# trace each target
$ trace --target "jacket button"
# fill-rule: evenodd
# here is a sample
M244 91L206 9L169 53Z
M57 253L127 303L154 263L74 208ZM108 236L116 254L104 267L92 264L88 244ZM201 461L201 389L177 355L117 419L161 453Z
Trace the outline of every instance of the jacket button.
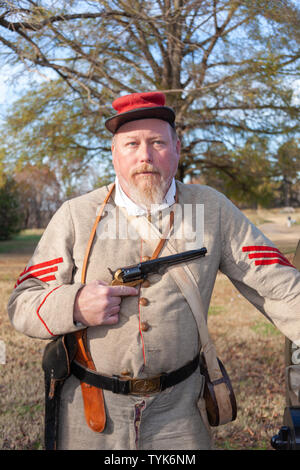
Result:
M150 283L148 279L146 279L146 281L145 279L141 285L143 287L148 288L150 285Z
M139 300L139 304L143 306L147 306L149 303L148 299L147 299L143 297L142 296Z
M148 331L148 330L150 326L148 323L148 322L145 321L141 323L141 330L144 331Z

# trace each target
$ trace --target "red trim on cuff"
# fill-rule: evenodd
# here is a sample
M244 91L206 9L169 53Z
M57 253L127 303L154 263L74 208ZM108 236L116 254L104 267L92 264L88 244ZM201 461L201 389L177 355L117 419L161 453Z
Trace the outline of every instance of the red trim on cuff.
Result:
M53 334L47 326L45 322L41 317L39 313L40 309L47 299L49 295L62 286L57 286L48 293L43 300L37 309L37 313L36 311L38 317L45 327L48 332L51 336L55 336L57 335Z

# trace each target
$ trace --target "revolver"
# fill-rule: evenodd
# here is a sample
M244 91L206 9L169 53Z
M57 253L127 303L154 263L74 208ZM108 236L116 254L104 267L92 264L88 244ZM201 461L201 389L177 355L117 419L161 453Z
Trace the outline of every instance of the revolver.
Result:
M155 259L151 259L137 264L120 268L115 271L109 270L112 275L112 281L111 285L121 285L134 286L143 282L149 274L157 273L161 274L170 266L181 263L186 262L205 256L208 250L204 247L199 249L187 251Z

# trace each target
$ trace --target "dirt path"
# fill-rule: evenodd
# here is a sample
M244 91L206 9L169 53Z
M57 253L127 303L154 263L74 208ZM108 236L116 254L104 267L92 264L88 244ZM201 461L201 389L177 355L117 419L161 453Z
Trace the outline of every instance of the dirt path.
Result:
M295 250L300 239L300 211L298 208L295 212L289 213L283 213L278 210L266 211L257 211L255 216L249 210L244 212L272 242L281 249L284 249L285 253ZM289 228L287 218L289 215L294 222Z

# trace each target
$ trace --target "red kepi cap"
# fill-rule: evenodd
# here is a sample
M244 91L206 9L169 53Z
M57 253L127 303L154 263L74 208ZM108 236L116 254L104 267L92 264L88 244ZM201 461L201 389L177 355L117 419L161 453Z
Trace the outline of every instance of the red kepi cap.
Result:
M146 93L135 93L117 98L112 104L113 108L117 111L117 114L106 120L105 125L108 130L114 134L122 125L130 121L151 118L161 119L169 122L172 127L175 128L175 113L172 108L165 106L165 95L161 92L148 92Z

